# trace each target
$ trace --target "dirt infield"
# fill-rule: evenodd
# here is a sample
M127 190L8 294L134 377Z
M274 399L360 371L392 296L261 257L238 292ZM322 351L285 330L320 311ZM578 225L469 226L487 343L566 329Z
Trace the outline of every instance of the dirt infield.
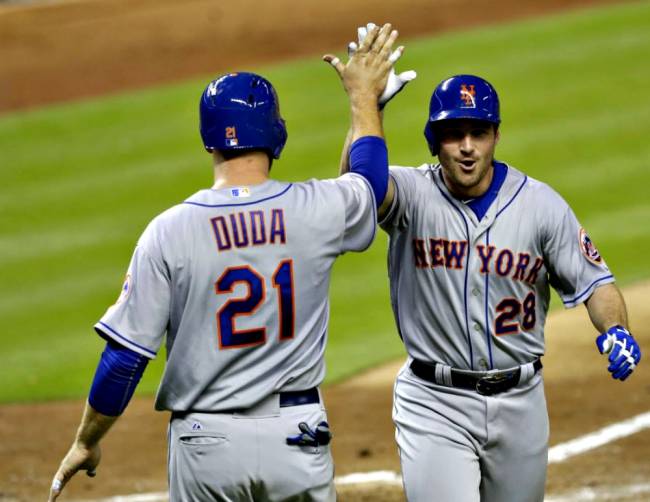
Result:
M593 332L585 309L581 307L551 315L547 325L547 353L544 372L551 425L551 446L569 440L607 425L650 411L650 368L643 363L630 380L624 383L612 380L606 372L606 361L596 351ZM82 409L82 401L0 407L0 501L29 501L43 499L57 464L69 445ZM335 437L333 448L337 475L380 470L400 471L390 415L392 403L392 381L401 362L397 361L325 389L325 397ZM97 477L93 481L82 475L74 479L64 500L85 500L114 495L166 491L166 413L154 413L151 399L138 399L133 402L104 443L104 458ZM639 485L650 480L650 428L641 432L550 467L547 492L562 493L588 487L596 491L601 487ZM650 310L646 306L650 294L650 282L625 290L632 328L642 347L650 347ZM339 492L341 502L395 502L403 500L400 488L381 485L343 486ZM650 492L631 498L617 498L612 500L650 500Z
M0 5L0 112L122 90L300 56L315 56L327 50L340 51L357 25L369 19L393 22L405 37L540 14L552 9L570 8L614 0L496 0L489 2L474 0L352 0L344 2L239 0L234 8L214 0L73 0L28 6ZM649 410L650 371L645 363L625 385L608 378L604 360L595 352L593 331L583 307L551 316L547 327L548 350L544 370L552 429L552 445ZM0 502L44 500L53 471L69 444L82 409L82 401L0 406ZM398 361L324 390L336 438L333 447L338 475L379 470L399 470L391 420L392 381L399 365ZM61 500L89 500L110 495L166 491L166 414L154 412L151 399L136 399L103 444L105 455L97 478L76 477ZM650 429L550 467L547 492L557 494L585 488L617 487L645 483L650 479ZM650 314L646 299L650 297L650 284L641 284L626 291L632 327L643 348L650 346ZM399 487L374 486L343 487L339 490L341 502L404 500ZM617 496L606 500L650 500L647 495Z

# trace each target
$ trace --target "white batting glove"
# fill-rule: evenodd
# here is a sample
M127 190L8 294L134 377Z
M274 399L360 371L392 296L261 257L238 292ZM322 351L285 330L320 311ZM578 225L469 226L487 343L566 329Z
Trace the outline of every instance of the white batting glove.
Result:
M389 101L404 88L406 84L416 78L417 74L414 70L407 71L397 74L392 67L387 80L386 86L378 101L380 109L383 109L386 104ZM375 23L368 23L366 26L358 27L358 42L350 42L348 45L348 54L350 57L354 54L365 38L368 32L375 27ZM401 56L403 52L403 47L399 46L389 57L389 61L394 65Z

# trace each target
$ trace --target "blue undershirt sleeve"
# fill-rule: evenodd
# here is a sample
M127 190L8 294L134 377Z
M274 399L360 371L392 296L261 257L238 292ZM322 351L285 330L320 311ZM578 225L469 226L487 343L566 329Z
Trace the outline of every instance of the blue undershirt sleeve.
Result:
M108 340L99 362L91 388L88 400L93 409L107 416L120 416L128 404L140 380L149 360L148 358L125 347L112 340Z
M384 139L376 136L365 136L356 140L352 145L350 149L349 158L350 172L358 174L364 177L369 183L374 193L377 207L381 206L387 192L388 186L388 156L386 144Z

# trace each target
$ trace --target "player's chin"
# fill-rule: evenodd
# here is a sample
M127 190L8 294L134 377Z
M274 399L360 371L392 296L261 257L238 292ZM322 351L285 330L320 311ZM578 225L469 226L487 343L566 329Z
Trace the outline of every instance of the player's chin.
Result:
M472 187L477 184L480 180L479 170L477 168L469 169L465 168L461 169L459 167L456 171L456 177L460 185L467 188Z

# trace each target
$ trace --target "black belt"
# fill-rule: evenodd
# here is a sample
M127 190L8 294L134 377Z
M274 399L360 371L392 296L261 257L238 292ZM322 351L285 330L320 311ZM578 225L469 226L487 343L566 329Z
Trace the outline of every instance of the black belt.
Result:
M318 388L314 387L306 390L298 391L285 391L277 393L279 397L279 407L283 408L303 405L320 403L320 397ZM232 409L216 411L206 410L196 410L196 409L181 411L172 411L172 418L180 418L190 413L209 413L232 414L244 413L248 410L241 408L237 409Z
M320 397L317 387L302 391L287 391L279 393L279 399L280 407L288 407L311 404L316 404L320 402Z
M455 387L473 390L482 395L492 395L504 392L516 386L519 382L521 371L521 366L514 369L486 374L474 374L453 369L451 369L451 385ZM430 363L417 360L413 360L410 365L410 369L417 377L435 384L443 384L436 378L435 369L438 363ZM542 367L541 359L537 358L533 363L534 373L537 373Z

